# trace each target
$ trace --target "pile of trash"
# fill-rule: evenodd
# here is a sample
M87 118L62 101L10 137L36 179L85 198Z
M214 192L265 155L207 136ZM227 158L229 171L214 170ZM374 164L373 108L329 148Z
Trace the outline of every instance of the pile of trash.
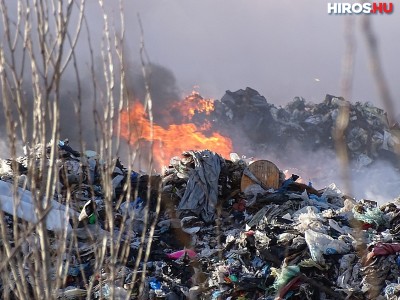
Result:
M116 299L353 299L397 299L400 295L400 210L393 201L379 207L373 200L357 200L345 195L334 184L318 190L310 183L298 182L299 176L292 174L288 179L273 162L262 160L250 163L234 154L228 160L209 150L189 151L171 159L169 166L160 175L145 175L125 168L120 161L116 159L111 178L112 194L105 192L104 163L95 151L81 153L70 146L68 140L58 142L57 163L60 179L46 219L47 229L51 234L55 260L63 259L66 278L54 293L59 299L111 299L112 294ZM21 224L38 222L31 187L28 155L14 160L0 160L0 207L5 217L0 226L7 227L9 234L0 241L13 247L14 216ZM21 249L24 260L25 280L32 285L29 248L36 247L29 236ZM0 285L1 298L9 297L16 282L11 275L7 283L2 275ZM74 241L74 246L60 249L57 232L67 231L66 239ZM50 160L50 156L43 157L38 155L35 161ZM102 247L106 248L100 258L97 251Z
M333 132L340 107L344 105L349 105L349 121L345 136L349 155L351 160L355 162L360 166L367 166L377 160L388 160L398 166L398 161L396 155L400 149L398 124L392 125L388 124L387 115L383 110L368 103L349 103L341 97L327 95L323 102L315 104L306 102L304 98L298 97L283 107L277 107L269 102L254 89L247 88L234 92L228 91L220 100L214 101L215 110L209 115L213 121L213 125L223 134L231 136L235 146L235 136L242 137L236 142L238 150L243 137L248 138L253 149L263 149L270 152L280 149L300 148L310 152L322 149L334 149L335 142ZM231 133L237 131L235 135Z

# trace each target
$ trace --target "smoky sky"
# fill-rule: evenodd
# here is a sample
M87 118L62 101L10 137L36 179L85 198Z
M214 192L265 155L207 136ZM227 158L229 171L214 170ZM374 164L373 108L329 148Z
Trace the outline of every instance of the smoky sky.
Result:
M284 105L298 95L309 101L317 103L323 100L326 94L341 96L341 80L343 60L346 47L345 22L349 16L329 15L327 11L328 0L276 1L254 0L201 0L147 0L123 1L125 55L129 74L139 74L141 38L139 24L139 15L143 26L145 48L151 63L158 66L152 88L159 107L164 108L175 98L182 98L196 86L203 97L221 98L227 90L235 91L247 87L257 90L272 104ZM394 14L371 17L373 31L376 35L384 72L394 101L400 107L397 100L400 96L400 72L398 56L400 47L400 25L399 12L395 2ZM365 39L360 25L361 15L353 15L355 48L353 86L350 101L370 102L383 108L370 68ZM104 47L104 24L101 9L97 1L87 1L85 14L96 61L101 61L101 51ZM88 34L84 28L77 45L78 63L82 75L83 88L89 87L90 79L90 60L87 40ZM64 111L73 113L74 86L73 71L64 75L64 86L71 86L70 91L66 88L63 106ZM110 22L117 33L121 33L119 6L117 1L106 0L105 6ZM131 75L127 84L134 87L136 95L143 94L140 76ZM9 5L11 16L16 7L15 1L6 1ZM83 111L90 112L92 104L85 100ZM90 99L90 91L85 91L85 98ZM68 135L69 129L64 127L64 132Z
M284 105L297 96L304 97L308 101L319 103L329 94L341 96L342 64L347 45L345 21L350 16L336 16L327 14L327 0L282 0L278 1L258 0L126 0L123 7L125 36L124 43L128 84L132 97L144 98L144 85L140 67L140 55L141 39L138 15L143 25L145 50L152 65L150 84L156 107L161 113L169 104L190 93L194 86L199 86L198 90L203 97L221 99L226 90L234 91L248 87L255 89L270 102L278 106ZM400 6L394 2L394 13L390 15L370 16L373 30L376 35L384 73L399 115L400 105L397 100L400 96L400 69L398 57L400 50L400 17ZM354 40L355 46L353 87L350 101L370 102L383 108L370 68L365 39L361 29L361 16L352 16L354 23ZM90 117L93 108L91 84L90 55L87 40L88 34L85 28L77 45L78 59L83 91L82 115L83 137L89 147L93 139L94 122ZM76 87L73 70L67 70L63 80L61 111L61 138L69 137L72 144L77 138L77 118L74 106L76 102ZM101 62L101 51L104 47L104 26L102 12L97 1L86 1L86 18L96 61ZM111 24L120 33L118 0L105 0L105 8L110 15ZM5 132L5 120L0 116L0 128ZM280 168L291 162L286 159L286 163L278 161ZM338 167L326 167L331 170L338 170ZM101 69L101 63L96 63L96 68ZM11 4L15 4L14 0L7 0ZM314 153L311 161L316 161Z
M171 89L182 97L190 92L194 86L199 86L199 92L205 97L220 99L227 90L235 91L246 87L250 87L260 92L268 101L277 105L284 105L295 97L300 96L311 102L321 102L327 94L341 96L341 81L343 60L346 48L345 22L350 16L328 15L327 8L328 0L303 0L299 1L283 0L277 1L249 0L141 0L135 1L125 0L123 6L125 36L124 43L126 60L130 62L130 68L140 65L139 51L141 44L141 38L138 17L139 15L143 25L145 49L151 62L164 68L174 76ZM400 50L400 21L399 14L400 9L394 2L394 13L390 15L367 16L372 20L372 29L376 35L384 72L394 101L400 97L400 69L398 57ZM353 88L350 101L370 102L378 106L383 106L371 73L364 36L361 29L361 15L353 15L355 52L354 65ZM101 55L104 39L104 25L102 11L97 1L86 1L86 18L96 60ZM80 70L85 74L90 74L90 62L86 28L81 34L77 47ZM120 24L119 1L106 0L105 9L109 15L110 25L115 27L117 32L121 32ZM15 2L9 0L10 11Z
M346 47L344 23L349 16L329 15L327 11L328 0L276 1L254 0L174 0L147 0L123 1L126 57L131 67L140 65L139 53L141 40L138 15L143 25L145 46L150 62L165 69L165 81L157 80L165 86L170 85L165 102L158 105L167 105L172 97L188 94L197 85L202 96L220 99L227 89L233 91L247 87L255 89L270 102L282 106L298 95L312 102L321 102L327 94L340 96L342 92L340 87L343 59ZM398 55L400 51L400 24L399 11L395 2L394 13L390 15L370 16L373 30L376 35L384 72L394 101L399 107L400 87L398 81L400 74ZM370 102L378 106L383 106L371 73L365 41L360 25L361 15L353 15L355 50L353 88L350 101ZM97 1L86 1L86 18L90 33L95 59L99 59L104 40L104 26L102 12ZM86 29L82 31L77 47L80 70L90 78L90 63ZM107 0L104 7L110 15L110 25L121 31L118 1ZM7 1L12 15L14 1ZM73 72L64 76L67 83ZM130 73L137 72L130 69Z
M145 45L151 60L170 69L175 74L178 85L183 93L191 90L192 86L199 85L201 94L208 97L221 98L226 90L235 90L249 86L257 90L271 102L278 105L286 103L296 96L301 96L311 102L320 102L326 94L340 95L342 91L340 86L343 58L345 51L345 20L348 16L328 15L326 0L279 1L249 0L201 0L170 1L164 0L148 0L144 1L127 1L125 7L127 36L131 37L129 43L134 52L138 51L139 32L137 14L141 17L144 30ZM400 86L397 82L400 77L400 69L397 57L400 52L400 39L394 38L400 34L399 8L395 2L395 11L392 15L370 16L377 39L384 70L393 98L398 99L400 95ZM351 101L371 102L377 105L382 106L369 66L365 40L360 23L361 16L357 14L354 18L355 48L354 77Z

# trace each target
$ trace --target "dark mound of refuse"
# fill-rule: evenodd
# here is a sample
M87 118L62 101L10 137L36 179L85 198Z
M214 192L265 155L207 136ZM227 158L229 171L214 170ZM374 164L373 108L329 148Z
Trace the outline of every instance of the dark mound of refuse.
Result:
M252 145L251 149L261 149L283 153L294 146L306 151L312 151L335 148L334 130L340 107L345 105L349 107L349 114L348 125L344 135L350 159L362 165L368 165L377 160L388 160L398 166L398 160L395 153L399 148L399 126L389 126L386 113L382 110L368 103L349 103L341 97L327 95L323 102L315 104L306 102L304 98L298 97L283 107L277 107L269 102L254 89L247 88L234 92L228 91L221 99L214 102L215 109L211 116L214 126L223 134L232 138L235 150L239 151L242 146L241 141L246 140Z

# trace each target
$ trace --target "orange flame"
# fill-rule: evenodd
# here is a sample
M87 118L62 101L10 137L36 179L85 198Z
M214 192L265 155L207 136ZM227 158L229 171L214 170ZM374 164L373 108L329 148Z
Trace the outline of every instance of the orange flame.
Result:
M232 151L232 141L228 138L223 136L217 132L213 132L211 136L207 136L201 131L210 127L205 125L206 128L198 128L194 123L184 123L182 124L170 124L166 129L153 123L153 141L155 142L152 149L155 161L158 167L168 165L170 158L181 154L187 150L199 150L208 149L218 153L225 157L229 157L229 155ZM144 141L151 142L151 126L143 105L139 102L134 102L128 111L121 112L121 136L127 140L133 145Z
M175 103L172 108L178 109L182 116L186 117L188 120L192 120L192 117L197 113L204 113L208 116L214 109L214 99L205 99L201 97L199 93L195 91L191 91L193 92L182 101Z

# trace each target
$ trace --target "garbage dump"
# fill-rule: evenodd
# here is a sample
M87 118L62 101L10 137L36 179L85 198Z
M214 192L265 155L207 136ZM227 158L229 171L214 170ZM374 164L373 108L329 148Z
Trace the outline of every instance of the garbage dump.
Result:
M299 174L285 175L272 161L260 160L250 163L236 154L227 159L210 150L191 150L171 159L170 163L161 174L147 175L125 168L122 161L116 159L111 177L112 199L106 199L102 177L104 163L95 151L80 152L73 149L68 140L58 142L59 183L47 217L47 229L52 235L53 248L58 249L57 231L65 229L67 239L75 240L74 245L55 252L54 259L63 258L66 278L53 293L56 299L136 299L375 299L397 299L400 295L400 210L394 201L380 206L372 199L354 199L346 195L334 184L318 189L310 183L298 182ZM8 232L2 235L13 248L13 222L34 224L38 221L33 206L39 204L33 201L28 178L28 156L15 159L1 159L0 206L4 218L0 226ZM26 274L21 279L31 286L35 284L29 277L31 258L28 254L30 248L35 246L27 236L26 247L21 246ZM296 108L306 121L300 127L313 126L327 114L314 112L314 117L304 108ZM113 260L111 247L118 243L126 243L125 256L113 263L114 271L108 266ZM8 281L0 280L0 298L13 297L13 275ZM303 131L287 115L285 128ZM370 116L378 127L384 124L376 117L384 114L372 110ZM107 249L100 258L94 254L103 246ZM106 211L106 201L111 201L112 211ZM330 99L326 106L341 100ZM108 218L112 218L113 228L109 228ZM37 161L51 159L38 156ZM264 104L265 109L274 110ZM299 99L296 105L304 103ZM252 102L259 98L255 95Z
M387 160L399 167L396 155L399 149L399 124L388 124L387 114L381 109L369 103L350 103L342 98L331 95L326 95L325 100L320 103L307 102L303 97L296 97L285 106L277 107L269 102L254 89L248 88L233 92L229 91L219 100L213 101L214 109L207 118L211 120L214 127L218 129L222 134L232 137L235 148L241 147L239 141L246 137L252 145L251 149L261 149L283 155L291 148L300 148L310 152L322 149L334 149L333 131L340 107L344 105L349 105L349 120L348 127L345 133L345 138L350 159L360 166L367 166L378 160ZM200 112L192 118L201 124L202 118L206 113ZM235 139L231 132L235 132L240 138ZM281 149L286 149L283 154Z

